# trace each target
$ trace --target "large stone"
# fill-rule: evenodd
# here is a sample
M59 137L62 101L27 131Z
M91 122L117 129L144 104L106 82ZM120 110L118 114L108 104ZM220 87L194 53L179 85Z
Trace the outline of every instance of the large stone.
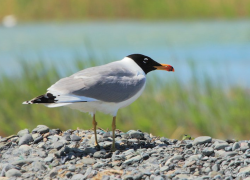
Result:
M193 142L193 145L196 145L208 143L212 142L212 138L208 136L201 136L196 138L195 138Z
M70 136L72 142L73 141L80 141L81 139L82 138L74 134L73 134Z
M240 173L245 172L250 172L250 165L245 167L244 167L239 170Z
M55 149L59 150L65 145L61 142L59 141L54 143L54 147Z
M9 170L5 173L6 177L20 177L21 176L21 172L19 170L15 169L11 169Z
M38 133L43 134L49 132L49 128L47 126L43 125L39 125L34 129L33 128L32 133Z
M230 145L227 143L215 143L214 146L215 144L214 149L217 150L222 150L220 149L226 150L224 149Z
M42 170L43 170L43 171L47 169L45 165L41 162L36 161L32 163L32 166L35 172L36 170L36 172Z
M33 142L33 139L31 134L26 134L22 136L19 140L19 145L28 144L31 142Z
M20 151L25 152L30 151L32 149L29 145L23 144L25 145L22 145L19 147Z
M124 162L123 164L127 165L132 164L135 162L137 162L141 160L142 158L142 156L138 155L125 161Z
M96 160L92 158L88 158L84 157L85 158L81 158L83 159L81 160L83 164L89 165L93 165L96 161Z
M211 155L214 151L215 150L211 147L208 147L206 148L202 151L203 155L207 156Z
M22 129L24 130L20 130L17 134L20 138L21 137L26 134L29 134L29 130L27 129Z
M142 132L133 130L130 130L128 133L131 138L140 139L144 138L144 134Z
M235 151L235 150L240 148L240 144L237 142L235 142L232 147L232 150Z

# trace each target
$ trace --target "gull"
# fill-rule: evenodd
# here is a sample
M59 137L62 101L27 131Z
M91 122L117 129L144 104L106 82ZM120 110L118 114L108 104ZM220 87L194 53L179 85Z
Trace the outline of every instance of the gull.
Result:
M99 111L113 116L112 127L112 132L113 140L111 150L115 152L115 140L116 116L119 109L127 106L136 100L142 93L146 84L146 74L154 70L159 70L174 71L174 69L171 65L158 63L149 57L141 54L131 54L121 60L112 62L104 65L88 68L80 71L68 77L61 79L47 89L46 93L23 103L24 104L42 104L50 108L64 106L79 110L83 112L87 112L91 114L93 118L92 122L93 124L95 139L95 145L99 150L100 147L97 141L97 136L96 129L97 123L95 117L95 113Z

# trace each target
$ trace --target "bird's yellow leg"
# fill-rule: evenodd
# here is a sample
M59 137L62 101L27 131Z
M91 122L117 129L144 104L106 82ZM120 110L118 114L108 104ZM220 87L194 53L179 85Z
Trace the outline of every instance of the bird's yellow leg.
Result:
M95 119L95 114L93 114L93 119L92 123L94 128L95 142L95 146L99 149L100 147L97 141L97 136L96 129L97 123Z
M116 122L116 116L113 117L112 125L113 139L112 148L111 146L111 151L114 152L116 150L115 145L115 136Z

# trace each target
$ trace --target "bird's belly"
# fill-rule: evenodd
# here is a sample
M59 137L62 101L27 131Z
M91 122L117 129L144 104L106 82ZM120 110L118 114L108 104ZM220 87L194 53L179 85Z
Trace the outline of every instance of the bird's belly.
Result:
M117 112L119 109L127 106L136 100L142 93L145 87L146 82L139 92L132 97L124 101L116 103L100 101L84 102L78 102L68 105L70 108L79 110L83 112L95 113L97 110L106 114L110 114L114 116L116 116Z

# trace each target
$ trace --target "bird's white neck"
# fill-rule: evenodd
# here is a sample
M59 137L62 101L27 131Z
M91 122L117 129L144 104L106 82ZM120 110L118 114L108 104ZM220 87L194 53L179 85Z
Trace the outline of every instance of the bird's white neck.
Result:
M137 63L135 61L128 57L126 57L121 60L121 61L124 65L125 66L132 71L136 72L138 74L146 75L145 73L139 65L137 65Z

